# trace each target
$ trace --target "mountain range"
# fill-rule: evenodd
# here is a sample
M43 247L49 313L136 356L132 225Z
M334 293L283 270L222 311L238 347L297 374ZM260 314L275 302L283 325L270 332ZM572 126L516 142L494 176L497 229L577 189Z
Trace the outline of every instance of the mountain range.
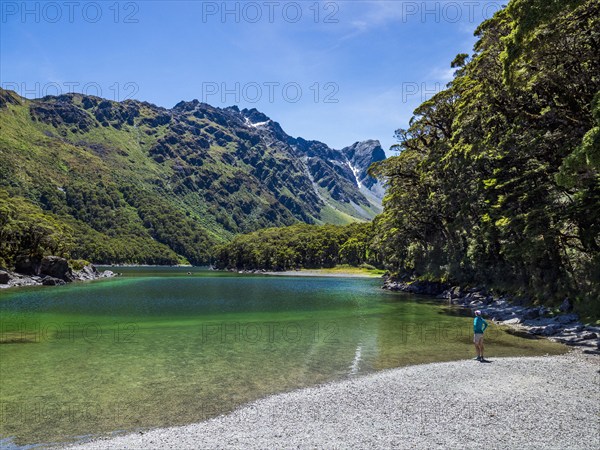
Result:
M369 176L367 170L372 163L386 159L378 140L359 142L340 150L333 149L322 142L290 137L279 124L255 109L217 108L196 100L180 102L170 109L135 100L119 102L75 93L32 100L21 97L14 92L0 89L0 221L6 225L5 235L4 264L25 248L18 230L39 226L45 239L71 256L106 263L208 263L212 245L229 240L233 235L273 226L282 226L300 222L341 224L369 220L380 212L384 189L381 183Z

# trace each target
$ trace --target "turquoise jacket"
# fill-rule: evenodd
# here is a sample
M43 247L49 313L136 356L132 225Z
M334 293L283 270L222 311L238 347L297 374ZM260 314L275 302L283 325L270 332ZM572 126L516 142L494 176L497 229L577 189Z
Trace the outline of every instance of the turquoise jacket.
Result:
M474 325L474 333L478 334L482 334L488 326L488 323L480 316L476 316L474 320L473 327Z

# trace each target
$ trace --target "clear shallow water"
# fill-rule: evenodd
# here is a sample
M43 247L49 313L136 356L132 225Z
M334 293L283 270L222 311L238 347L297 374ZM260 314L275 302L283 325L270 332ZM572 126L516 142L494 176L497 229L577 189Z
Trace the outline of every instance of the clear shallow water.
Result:
M84 436L199 421L231 410L239 405L270 394L403 365L472 357L471 318L450 313L439 304L381 290L379 279L245 276L186 268L147 268L117 268L125 275L115 279L50 288L26 288L0 292L0 439L0 443L23 446L39 443L74 441ZM493 327L487 333L488 356L533 355L564 352L564 347L541 340L525 340Z

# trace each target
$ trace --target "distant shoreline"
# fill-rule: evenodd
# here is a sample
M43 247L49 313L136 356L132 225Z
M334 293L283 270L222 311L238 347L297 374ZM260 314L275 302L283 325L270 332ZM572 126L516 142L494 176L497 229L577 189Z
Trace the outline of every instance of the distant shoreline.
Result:
M179 267L190 268L205 268L203 267L209 268L209 266L203 266L181 265L162 265L140 264L111 264L93 263L94 266L99 267L146 267L169 268L175 268Z
M328 269L304 269L299 271L289 271L275 272L271 271L261 272L262 274L276 276L285 276L308 277L327 277L350 278L381 278L382 274L367 273L369 272L357 273L350 271L346 271L342 270L338 271L331 271Z
M277 276L315 277L328 277L351 278L382 278L387 271L370 266L364 266L338 265L330 268L304 268L293 270L285 270L281 271L260 269L243 270L233 269L223 269L221 270L242 274L251 274Z
M224 269L214 269L209 266L175 265L156 265L134 264L95 264L96 267L109 268L179 268L198 269L210 271L236 273L240 274L255 275L286 276L309 277L328 277L351 278L383 278L384 271L379 269L373 270L349 266L338 266L331 268L309 269L278 271L270 271L262 269L248 270Z

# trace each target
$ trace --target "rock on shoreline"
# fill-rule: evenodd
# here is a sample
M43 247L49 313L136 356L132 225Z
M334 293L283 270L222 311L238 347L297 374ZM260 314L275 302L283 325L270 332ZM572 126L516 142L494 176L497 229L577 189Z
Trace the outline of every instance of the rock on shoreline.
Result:
M466 289L437 282L417 281L410 282L394 280L388 277L384 282L383 289L398 291L421 295L429 295L453 305L460 307L481 310L483 315L498 324L510 326L515 332L525 336L542 336L567 345L584 347L586 353L600 354L600 327L582 324L577 314L571 312L573 304L566 299L559 309L560 314L552 314L551 310L544 306L530 306L524 305L522 300L508 296L499 296L491 294L483 288L474 288Z
M383 289L394 291L399 291L414 294L436 296L444 292L449 286L446 284L440 282L420 281L422 280L409 281L395 280L387 276L384 276L384 282Z
M38 260L27 257L21 257L17 259L16 264L15 271L0 268L0 289L5 288L42 285L49 286L63 285L75 281L85 281L113 277L116 275L110 270L100 272L91 264L84 266L81 270L75 271L70 268L67 259L55 256L48 256Z

